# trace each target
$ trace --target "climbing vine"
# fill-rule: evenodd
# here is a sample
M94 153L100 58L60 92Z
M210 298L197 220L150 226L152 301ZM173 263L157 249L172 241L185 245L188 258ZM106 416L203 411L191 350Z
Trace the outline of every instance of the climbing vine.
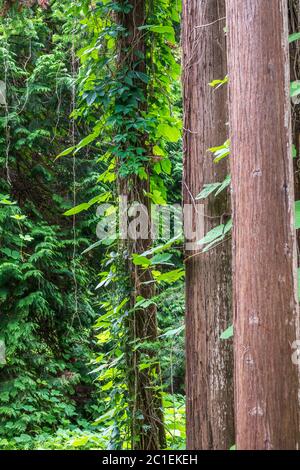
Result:
M129 32L121 18L129 14L133 4L128 1L113 2L107 1L85 6L82 28L89 42L77 52L82 64L81 70L83 78L79 80L80 104L75 112L79 123L82 119L90 125L91 133L76 145L62 152L61 157L90 147L99 153L98 163L101 169L98 179L99 196L68 211L66 215L73 215L102 202L113 204L105 216L111 215L118 208L120 187L128 191L132 184L142 185L142 196L154 204L163 205L167 203L166 183L171 172L172 165L170 156L175 149L180 138L180 116L174 106L174 97L179 97L178 80L180 70L178 46L178 25L180 17L180 2L167 0L146 3L145 19L136 33L141 36L143 46L139 51L126 42ZM145 254L131 252L120 238L120 227L116 226L116 233L92 245L89 250L100 244L108 246L97 290L105 289L105 298L101 305L103 313L95 325L98 341L103 351L96 362L100 364L95 370L99 375L102 393L107 396L107 413L97 422L111 421L111 445L115 448L135 446L131 439L134 432L131 422L143 419L134 408L131 385L133 361L138 357L138 371L146 371L145 377L151 377L152 387L161 388L157 366L161 339L143 340L130 335L130 318L149 308L156 308L157 296L146 298L140 295L132 300L132 288L128 279L128 269L138 269L142 277L147 271L157 284L171 284L180 280L185 272L180 267L170 271L168 266L173 255L180 264L177 252L164 253L172 247L172 242L150 247ZM173 335L179 334L182 328L178 328ZM133 359L129 357L133 349Z

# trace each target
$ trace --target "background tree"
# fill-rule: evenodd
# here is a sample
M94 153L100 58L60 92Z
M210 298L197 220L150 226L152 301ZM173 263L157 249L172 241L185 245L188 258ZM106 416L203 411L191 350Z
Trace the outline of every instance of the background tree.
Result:
M150 58L145 33L142 28L147 24L148 5L146 0L128 0L119 3L122 7L119 16L119 24L123 27L124 33L120 36L118 73L120 81L132 73L133 77L131 92L119 98L116 104L131 111L123 119L121 132L127 133L128 138L123 146L123 156L119 161L119 186L120 196L127 197L128 207L137 202L140 206L139 211L145 211L148 223L147 227L139 227L140 235L129 233L125 252L130 300L131 313L128 319L128 328L130 347L127 351L129 362L129 402L131 406L132 418L132 445L134 449L150 450L160 449L166 446L160 385L160 368L156 354L151 343L158 339L156 304L152 303L147 307L134 308L139 298L150 300L155 296L155 287L150 269L134 264L133 255L141 255L151 249L152 244L151 233L151 201L149 197L150 187L151 161L149 155L151 151L147 137L147 123L142 117L147 108L148 91L146 74L148 70L146 61ZM135 158L137 167L142 160L146 161L144 166L145 170L143 176L132 174L128 168L128 161L125 157L128 147ZM140 120L141 126L132 134L128 133L133 120ZM152 362L145 368L141 368L143 357L152 358ZM134 87L136 102L132 106L132 93Z
M232 174L234 223L233 242L234 270L235 372L237 449L295 449L299 447L298 367L291 360L293 340L299 338L296 275L295 233L294 224L294 202L289 95L287 2L283 0L273 0L271 9L268 1L254 0L250 2L227 0L229 44L230 114L232 148L231 170Z
M129 204L136 201L149 208L150 200L158 204L166 204L167 189L164 182L165 177L172 181L168 142L174 145L180 138L178 113L173 111L173 84L178 77L180 69L171 47L177 50L173 21L179 21L177 2L172 0L160 0L154 3L128 2L100 3L87 11L85 29L90 37L90 47L83 48L79 53L82 63L82 80L79 86L81 99L78 115L91 124L92 132L76 146L76 150L86 146L99 149L99 198L92 202L108 201L118 206L120 194L127 195ZM99 241L94 245L103 244L106 252L101 260L102 270L100 274L101 281L96 288L102 288L104 301L101 305L101 315L96 324L102 351L97 361L102 363L99 379L103 384L101 389L107 398L107 412L111 419L111 447L122 448L130 443L132 447L140 448L164 445L158 441L162 435L162 388L158 364L163 339L153 332L156 328L156 307L158 299L153 286L161 282L160 278L171 283L182 278L184 273L182 269L175 270L175 274L161 273L164 258L170 259L173 254L159 254L152 266L151 260L154 256L151 238L123 241L117 228L115 235ZM176 100L179 95L179 85L174 89ZM150 227L140 227L148 235ZM176 329L182 331L182 324Z

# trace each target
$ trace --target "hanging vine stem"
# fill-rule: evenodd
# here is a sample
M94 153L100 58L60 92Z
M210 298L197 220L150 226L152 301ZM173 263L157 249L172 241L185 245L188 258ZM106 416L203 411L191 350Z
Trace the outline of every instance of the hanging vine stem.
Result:
M56 138L57 132L59 125L60 121L60 117L62 98L62 94L61 87L59 90L58 86L57 81L58 83L58 75L61 69L60 65L59 67L56 74L56 81L55 92L57 99L58 104L57 107L56 111L57 115L57 118L54 130L53 137L51 141L52 143ZM72 92L72 97L74 93L72 90ZM75 103L72 103L72 107L74 104ZM73 91L73 86L72 84L72 89ZM74 143L74 138L73 140L73 145Z
M8 87L8 74L9 70L8 57L8 43L6 39L3 47L4 69L4 95L5 119L5 139L6 143L5 150L5 160L6 178L7 182L11 187L11 180L9 162L10 151L11 141L10 135L9 114L9 110L7 93Z
M11 186L12 184L10 170L10 164L9 160L10 156L11 140L11 129L9 123L10 115L8 101L8 77L10 69L9 64L8 58L9 48L9 44L6 39L3 48L4 70L4 94L5 120L5 137L6 141L5 156L5 161L6 177L7 183ZM20 115L24 110L29 98L29 84L27 80L26 85L26 95L23 104L19 110L16 110L16 116ZM29 43L29 54L24 65L25 70L32 56L32 42L30 38ZM8 19L5 19L6 26L8 30Z
M71 127L71 134L72 146L75 146L76 141L75 134L76 133L74 112L76 107L76 63L75 40L75 26L72 30L71 60L72 89L71 110L72 108L71 121L70 125ZM78 286L76 268L77 245L76 224L76 215L73 215L72 227L73 233L73 244L72 265L72 269L74 288L74 299L75 305L74 314L72 320L73 324L75 316L77 316L80 323L80 319L78 311ZM73 151L72 167L73 179L73 204L75 208L77 200L76 185L76 155Z
M21 107L16 113L18 115L20 115L24 110L28 101L29 97L29 82L27 78L26 83L26 93L23 105ZM32 57L32 41L30 37L29 39L29 54L24 64L24 70L27 71L27 66L30 61ZM21 104L20 101L19 104Z

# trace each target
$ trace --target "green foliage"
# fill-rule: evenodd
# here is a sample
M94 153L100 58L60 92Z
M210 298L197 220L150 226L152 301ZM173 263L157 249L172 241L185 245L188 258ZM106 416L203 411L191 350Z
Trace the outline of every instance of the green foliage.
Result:
M233 329L233 325L230 326L222 333L220 337L222 340L226 340L231 338L231 336L232 338L234 333Z
M229 174L224 180L223 182L219 183L212 183L204 185L203 189L196 198L197 200L200 199L205 199L209 196L214 193L214 196L216 196L222 192L224 190L229 187L231 183L231 178Z
M295 42L296 41L300 39L300 34L299 32L295 32L297 33L294 33L290 35L289 36L289 43Z
M48 225L41 221L33 223L27 219L22 226L12 216L19 209L17 205L10 205L1 210L0 215L1 226L0 237L2 245L0 271L1 308L0 331L6 346L6 364L0 368L0 408L1 434L10 437L43 431L49 432L57 426L65 424L79 418L76 395L81 387L86 388L91 395L92 388L89 380L82 382L82 374L86 375L88 371L86 364L90 356L88 331L84 331L93 320L94 313L89 301L80 291L85 292L89 284L88 273L78 267L77 279L79 291L79 314L82 324L79 330L78 318L74 318L74 293L72 289L71 251L72 247L70 241L61 234L58 227ZM69 260L65 256L69 250Z
M214 88L218 88L223 85L228 83L229 79L228 75L226 75L224 79L216 79L209 83L209 87L210 86Z
M6 363L0 366L0 436L3 448L31 448L33 436L54 433L59 427L80 426L87 420L92 420L98 406L93 383L87 365L92 355L92 335L90 329L95 317L95 298L91 291L95 274L92 261L77 255L90 244L89 233L95 222L95 217L78 223L76 228L61 215L73 204L73 190L72 161L53 166L54 156L70 142L70 127L69 116L73 90L73 77L70 69L71 43L70 24L64 14L69 2L53 2L51 11L34 11L25 9L2 20L0 26L0 61L7 87L7 107L0 108L0 161L1 165L0 180L0 338L6 345ZM78 189L96 180L91 171L92 162L77 159ZM89 164L90 174L86 171Z
M229 156L230 152L230 143L228 139L224 144L220 146L214 147L208 149L210 152L214 154L214 163L217 163L228 156Z
M161 240L147 252L133 258L136 265L150 268L158 288L158 295L152 299L138 298L134 307L130 306L128 279L124 274L128 258L126 251L118 249L119 240L91 243L97 219L92 212L94 205L103 202L117 202L117 178L147 180L151 174L148 196L154 203L166 204L169 191L171 202L180 201L181 157L180 58L177 46L181 5L175 0L157 0L148 12L147 24L143 27L147 45L147 57L137 57L133 68L117 63L117 41L127 33L114 19L117 13L126 12L130 6L127 1L66 2L53 1L47 10L23 8L20 12L13 8L0 24L0 62L7 88L7 106L0 108L0 223L0 340L6 345L6 364L0 364L0 446L4 449L116 449L129 447L130 431L128 353L142 348L138 341L128 342L128 320L133 312L153 304L158 308L160 334L157 341L142 343L149 353L155 352L154 359L143 352L139 368L154 370L158 356L162 364L163 386L154 378L164 394L165 419L169 448L184 448L183 358L183 324L182 255L175 246L180 240ZM145 72L137 71L139 60L146 60ZM96 271L100 259L102 267L97 285ZM140 106L144 101L147 88L147 106Z
M205 252L209 250L215 246L217 244L223 241L228 233L229 232L231 231L232 227L232 221L231 219L225 224L221 224L215 227L206 234L202 239L197 242L200 245L205 245L204 249L203 247L203 252Z
M290 95L292 98L298 96L300 93L300 81L292 81L290 87Z
M184 394L184 373L185 369L184 358L184 310L185 306L184 285L181 281L173 286L161 290L156 299L159 325L161 333L161 339L163 343L160 353L160 360L164 387L165 391Z
M296 229L300 229L300 201L296 201L295 204L295 227Z
M0 446L2 450L85 450L106 450L106 444L105 435L99 433L94 429L81 422L81 428L75 426L71 426L60 428L55 432L49 434L45 432L41 433L35 437L27 434L21 434L20 436L10 439L0 439Z
M174 103L180 102L180 89L177 81L180 72L179 57L176 44L176 30L180 14L178 2L171 0L159 0L148 9L146 25L140 28L145 32L146 56L141 52L132 59L133 63L120 63L117 43L126 39L127 31L115 20L120 11L129 12L131 7L126 0L114 2L106 1L98 2L92 11L86 11L82 26L87 42L78 52L81 63L79 78L80 99L76 113L77 122L87 122L91 130L75 147L65 151L66 155L86 148L99 150L99 174L98 178L100 193L105 194L110 189L110 201L117 203L117 178L130 186L136 177L142 180L148 180L150 174L150 188L145 195L155 204L165 204L167 200L167 189L173 185L175 198L180 199L179 184L181 169L180 154L181 138L181 115ZM94 373L98 374L102 400L105 405L105 413L100 415L97 424L105 424L110 436L108 448L118 449L129 446L130 432L130 399L128 385L132 371L128 369L128 357L143 346L137 341L128 342L128 327L132 312L156 304L156 298L150 299L138 298L134 308L130 304L130 287L126 268L129 255L121 249L119 240L111 240L102 262L103 267L97 289L102 297L101 314L95 325L100 353L95 362ZM161 240L160 245L151 252L133 255L133 263L144 269L150 268L156 282L164 286L178 282L184 276L184 270L178 264L178 253L174 256L170 245ZM143 343L150 355L142 354L139 369L155 370L150 352L155 352L155 358L165 339L161 337L155 342ZM139 71L139 65L142 60L146 65L145 70ZM177 181L172 174L172 164L176 169ZM85 210L86 206L82 205L73 211ZM168 266L173 264L177 267L168 272ZM98 246L96 241L90 248ZM147 94L147 104L145 100L145 90Z

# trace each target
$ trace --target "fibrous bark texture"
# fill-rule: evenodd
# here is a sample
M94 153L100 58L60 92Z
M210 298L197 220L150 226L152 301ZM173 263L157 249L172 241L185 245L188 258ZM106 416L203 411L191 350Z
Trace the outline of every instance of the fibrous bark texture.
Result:
M298 96L292 98L292 139L297 155L293 160L294 168L294 176L295 198L296 200L300 200L300 100ZM296 81L300 80L300 45L298 40L292 42L290 45L290 69L291 81ZM289 34L298 33L300 30L300 0L288 0L289 22ZM300 248L300 234L298 231L297 238L297 242L298 264L299 266Z
M289 92L288 17L286 0L227 0L229 47L231 162L234 226L233 238L235 358L235 389L237 449L297 449L299 444L298 366L292 363L292 344L299 336L296 279L295 235L293 210L294 204L293 173L291 153L291 137Z
M231 324L231 250L228 240L203 255L200 247L195 251L186 250L186 385L187 407L187 449L228 449L234 442L233 393L233 356L231 340L225 341L220 339L220 334ZM215 79L222 79L227 75L225 32L225 0L184 0L183 5L183 77L184 99L184 172L183 191L184 203L192 207L192 225L196 225L197 213L203 212L199 203L195 199L205 184L223 181L228 172L225 159L216 165L213 161L213 156L207 151L211 147L221 145L227 140L227 91L226 86L215 90L208 84ZM225 192L216 198L212 196L204 203L204 233L223 222L228 214L228 196ZM185 218L185 228L191 222Z

